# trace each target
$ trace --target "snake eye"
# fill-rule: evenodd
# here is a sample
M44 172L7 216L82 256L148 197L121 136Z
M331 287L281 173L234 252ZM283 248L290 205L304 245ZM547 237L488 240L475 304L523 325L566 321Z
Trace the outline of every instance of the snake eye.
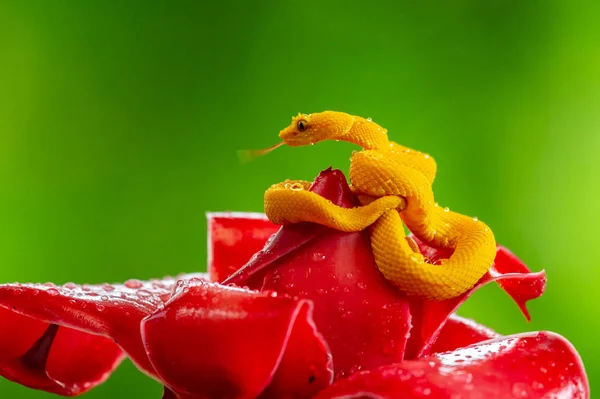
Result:
M304 132L307 129L308 125L307 121L303 120L301 120L297 122L297 127L300 132Z

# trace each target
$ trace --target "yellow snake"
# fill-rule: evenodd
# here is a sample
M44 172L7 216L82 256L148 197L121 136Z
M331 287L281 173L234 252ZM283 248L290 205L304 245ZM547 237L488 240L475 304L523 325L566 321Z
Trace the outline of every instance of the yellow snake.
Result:
M436 172L436 163L429 155L407 148L388 140L387 130L368 119L339 112L327 111L320 113L300 114L292 119L292 124L280 132L280 137L288 146L302 146L326 140L341 140L359 145L364 150L353 153L349 173L351 187L363 205L352 209L343 208L308 190L311 182L299 181L288 181L274 185L265 192L265 214L275 225L302 222L313 222L346 232L354 232L369 228L375 262L384 277L405 293L438 300L453 298L469 290L486 272L495 260L496 248L493 232L482 222L439 206L434 200L432 185ZM403 224L420 240L435 248L449 248L454 250L451 256L434 264L420 253L414 241L405 235Z

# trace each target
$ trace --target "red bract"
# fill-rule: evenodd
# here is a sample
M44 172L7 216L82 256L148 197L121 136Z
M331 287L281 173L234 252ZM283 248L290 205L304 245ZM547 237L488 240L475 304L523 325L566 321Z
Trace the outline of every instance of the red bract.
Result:
M453 314L457 307L482 285L496 280L529 318L524 303L544 293L545 272L532 273L513 255L500 246L494 266L469 293L448 301L429 301L402 295L381 276L374 263L367 232L344 233L307 223L276 227L259 214L209 214L209 275L189 275L148 282L131 280L122 285L79 286L27 285L0 285L0 374L29 387L65 395L77 395L103 381L126 353L143 372L165 384L164 398L416 398L524 398L558 397L589 398L589 388L583 367L574 348L561 336L544 332L503 337L486 328ZM350 207L358 205L341 172L328 170L317 178L311 189L341 206ZM419 243L421 251L433 259L450 255Z

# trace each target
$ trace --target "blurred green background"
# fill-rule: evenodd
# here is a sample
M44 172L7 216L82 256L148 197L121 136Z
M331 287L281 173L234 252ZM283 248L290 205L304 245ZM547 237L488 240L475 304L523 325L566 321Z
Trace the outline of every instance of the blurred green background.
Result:
M550 276L546 295L530 304L533 321L527 324L512 301L494 285L484 288L460 312L505 333L551 329L569 338L582 354L593 387L600 386L599 251L597 235L600 162L600 1L531 1L320 2L84 1L17 1L0 1L0 281L105 282L206 270L206 210L262 211L262 194L269 185L287 178L311 179L329 164L347 171L352 145L332 142L306 148L284 148L244 166L238 163L235 150L270 146L295 113L333 109L373 118L398 142L434 155L440 170L434 187L439 204L484 220L494 229L498 241L513 250L534 270L545 268ZM87 398L159 397L160 387L126 363L103 385L87 394ZM49 396L0 380L0 397L41 398Z

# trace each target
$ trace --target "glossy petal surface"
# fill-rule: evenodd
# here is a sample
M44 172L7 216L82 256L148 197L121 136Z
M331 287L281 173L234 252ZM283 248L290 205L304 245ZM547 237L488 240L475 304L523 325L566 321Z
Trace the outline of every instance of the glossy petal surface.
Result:
M452 314L441 329L431 349L431 353L436 353L450 351L461 348L484 341L500 337L500 335L488 328L477 323L473 320L461 317L455 314Z
M145 282L132 279L123 284L79 285L69 283L62 286L34 284L8 284L0 286L0 344L5 349L0 356L0 369L3 375L22 384L58 393L71 395L79 393L104 380L123 357L121 347L140 368L151 375L156 374L149 362L141 341L140 321L162 306L170 297L175 278ZM44 380L45 376L58 383L59 387L54 388ZM32 357L36 360L23 362L24 357ZM48 331L51 324L57 326Z
M83 393L104 381L125 356L120 348L112 341L104 337L89 334L69 328L57 326L21 315L4 308L0 308L0 374L11 380L35 389L39 389L65 396L71 396Z
M386 281L378 271L374 262L367 231L356 233L344 233L310 224L301 224L283 227L267 245L263 254L259 254L226 282L310 299L315 303L314 319L318 328L329 344L333 355L336 378L342 377L362 369L368 369L403 360L405 344L409 334L411 318L406 298ZM311 189L340 206L351 207L357 204L342 173L338 171L327 170L316 179Z
M326 345L315 329L311 319L312 307L311 302L235 288L229 288L197 280L180 283L173 297L164 308L142 322L144 341L151 361L161 378L174 392L201 397L238 398L254 398L267 389L273 397L309 398L331 382L330 354Z
M318 399L341 398L401 398L405 399L432 398L493 399L542 398L589 399L589 385L580 359L572 346L562 337L552 333L540 332L522 334L494 339L451 352L443 353L421 359L385 366L373 371L356 374L345 380L341 380L317 396Z
M490 270L471 290L456 298L441 301L427 300L411 297L410 299L411 313L413 317L413 327L407 349L407 358L411 359L429 354L438 334L449 316L470 296L483 285L494 281L498 282L500 286L517 304L527 318L530 318L525 305L528 300L536 298L542 295L545 289L546 275L544 271L533 273L516 257L503 247L499 246L495 263ZM417 241L422 253L434 261L440 258L449 257L449 252L431 248Z
M222 281L241 267L257 252L262 249L268 238L281 227L271 223L264 214L248 213L239 213L207 213L208 225L208 269L210 280L218 282Z

